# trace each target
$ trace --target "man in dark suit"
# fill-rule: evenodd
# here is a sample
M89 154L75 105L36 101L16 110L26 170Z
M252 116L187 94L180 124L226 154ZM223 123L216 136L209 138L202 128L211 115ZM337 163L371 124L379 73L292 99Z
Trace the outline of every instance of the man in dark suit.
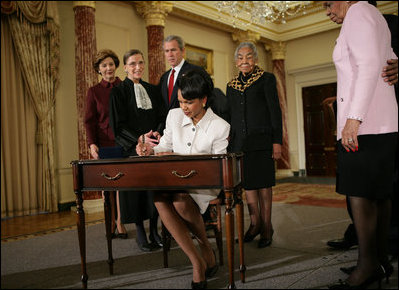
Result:
M161 92L167 111L171 109L179 107L177 96L177 89L175 85L176 81L181 78L184 73L192 69L196 69L205 70L201 67L190 63L184 59L185 47L185 43L181 37L174 35L170 35L163 40L163 48L166 59L171 68L162 75L159 82L158 87ZM208 98L210 107L218 115L228 121L227 112L227 102L226 97L220 89L215 88L212 97Z
M160 81L158 85L161 91L164 102L168 111L171 109L180 107L177 98L177 89L175 85L177 79L181 78L184 73L191 69L203 69L200 67L189 63L184 59L185 47L184 40L180 37L175 35L171 35L166 37L163 43L163 48L165 55L167 61L171 68L161 76Z

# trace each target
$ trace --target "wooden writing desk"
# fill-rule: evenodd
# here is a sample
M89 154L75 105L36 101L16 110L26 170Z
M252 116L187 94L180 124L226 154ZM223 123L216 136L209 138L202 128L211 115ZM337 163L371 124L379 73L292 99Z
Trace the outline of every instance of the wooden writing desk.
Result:
M122 190L159 190L200 188L204 189L213 188L223 189L225 193L225 229L228 258L229 281L228 288L235 288L233 272L234 268L234 204L237 211L237 221L240 256L240 279L245 283L245 273L243 239L243 208L241 196L241 176L242 160L241 155L233 154L220 154L216 155L182 155L134 157L119 159L85 160L72 161L74 191L76 195L77 213L77 226L81 259L82 281L83 288L87 288L88 276L86 270L86 248L85 217L83 205L82 191L101 190L109 191ZM109 195L106 192L104 205L106 233L108 246L108 261L110 274L113 274L113 264L111 230L111 219Z

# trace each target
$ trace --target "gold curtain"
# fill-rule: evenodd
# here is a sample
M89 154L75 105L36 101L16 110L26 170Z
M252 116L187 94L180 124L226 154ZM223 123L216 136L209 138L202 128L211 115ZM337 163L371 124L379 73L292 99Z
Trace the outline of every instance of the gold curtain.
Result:
M24 86L22 80L22 73L13 47L11 35L7 20L2 15L1 22L1 136L1 218L8 217L34 214L39 211L38 193L41 191L38 187L37 176L39 165L36 158L37 152L37 146L31 146L35 144L35 136L37 125L37 119L30 99L24 92Z
M37 117L36 143L38 147L38 162L42 169L39 173L38 184L42 191L37 193L39 202L38 211L56 212L58 205L57 179L55 173L55 137L54 133L55 107L55 94L59 79L58 75L59 55L59 27L57 23L56 10L54 1L8 1L14 3L9 6L14 6L14 13L8 15L7 17L16 53L22 72L22 79L25 86L25 92L30 99ZM6 192L7 195L12 195L16 192ZM2 13L4 13L3 4L2 0Z

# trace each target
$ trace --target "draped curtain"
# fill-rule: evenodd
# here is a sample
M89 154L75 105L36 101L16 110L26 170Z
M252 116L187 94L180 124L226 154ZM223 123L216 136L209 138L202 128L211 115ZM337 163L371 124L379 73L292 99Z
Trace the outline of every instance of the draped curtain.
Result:
M12 38L13 48L21 70L21 78L15 82L22 81L24 86L24 94L30 101L37 119L37 128L33 144L21 144L17 142L11 146L13 153L7 157L2 150L1 161L1 168L12 168L13 173L8 176L2 176L1 184L2 188L2 217L38 212L55 212L58 208L58 187L55 172L55 137L54 133L55 109L55 94L59 80L58 72L59 60L59 30L56 3L52 1L2 1L2 23L7 20ZM36 198L27 198L28 193L21 187L22 192L16 191L9 185L27 181L22 178L26 165L14 164L15 158L26 145L37 149L35 156L27 156L28 160L37 160L37 190ZM21 98L17 91L8 92L3 96L3 70L7 74L14 70L13 66L3 68L3 40L2 44L2 111L3 109L3 98L8 99ZM21 209L16 202L7 202L3 204L3 199L7 201L15 200L15 196L23 200L30 199L37 200ZM4 137L2 128L2 149L5 142L11 143L10 139ZM2 122L13 123L13 119L4 120L2 115ZM9 136L22 133L20 132L8 132Z

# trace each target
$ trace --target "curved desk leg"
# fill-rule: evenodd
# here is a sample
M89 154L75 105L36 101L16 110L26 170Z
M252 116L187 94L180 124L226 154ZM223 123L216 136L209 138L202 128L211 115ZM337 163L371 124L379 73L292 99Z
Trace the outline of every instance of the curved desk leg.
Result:
M227 249L227 253L229 272L229 285L226 287L229 289L235 289L234 276L234 212L232 208L233 200L233 192L230 190L225 190L225 217L226 237Z
M104 191L104 207L105 225L107 242L108 250L108 258L107 262L109 266L109 271L110 275L113 275L113 264L114 262L112 254L112 241L111 216L110 195L110 194L114 194L114 192Z
M75 191L76 196L77 214L77 225L79 244L81 260L81 268L82 274L81 279L83 288L87 290L87 285L88 277L86 269L86 247L85 224L85 214L83 208L83 202L82 193L80 190L76 190L78 191Z
M239 243L240 263L240 277L242 282L245 283L245 274L246 268L244 260L244 245L243 241L244 231L244 222L243 211L242 192L242 188L238 187L236 192L237 200L236 206L237 216L237 221L238 239Z

